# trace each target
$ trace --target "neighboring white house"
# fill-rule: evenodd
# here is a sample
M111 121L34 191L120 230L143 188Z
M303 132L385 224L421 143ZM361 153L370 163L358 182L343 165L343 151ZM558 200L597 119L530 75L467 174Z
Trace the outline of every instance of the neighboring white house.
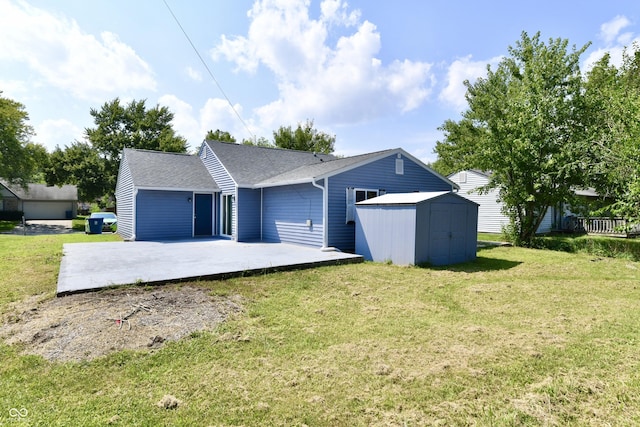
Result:
M466 198L479 204L478 215L478 232L494 233L498 233L502 232L502 228L509 223L509 218L502 213L502 203L498 201L498 191L494 189L485 194L480 194L477 189L484 186L489 183L490 172L484 172L476 170L468 170L455 173L447 177L452 181L460 186L458 194ZM555 209L550 207L545 216L537 231L539 233L546 233L552 230L553 221Z

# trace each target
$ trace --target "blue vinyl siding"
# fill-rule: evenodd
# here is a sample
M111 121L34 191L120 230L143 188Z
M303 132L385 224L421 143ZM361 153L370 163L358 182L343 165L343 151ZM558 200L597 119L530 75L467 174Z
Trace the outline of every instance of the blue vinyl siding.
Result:
M238 224L236 225L237 241L256 241L261 239L261 229L260 225L261 213L261 190L247 189L239 188L236 203L238 207Z
M120 165L116 191L116 206L118 218L118 223L117 232L123 239L128 240L134 239L134 189L132 175L126 157L123 157Z
M282 242L321 247L323 243L322 238L323 234L322 213L322 191L309 184L265 188L263 195L263 240L271 242ZM307 220L311 220L311 226L307 226Z
M346 224L346 187L384 190L388 193L402 193L419 191L423 192L436 191L452 191L451 186L422 166L402 155L404 174L396 174L396 165L397 155L395 154L357 168L329 178L329 226L328 245L346 252L355 252L355 224Z
M193 202L188 200L193 197L193 193L182 191L167 191L139 190L136 199L136 240L167 240L187 238L191 238L193 234L192 230L193 224Z

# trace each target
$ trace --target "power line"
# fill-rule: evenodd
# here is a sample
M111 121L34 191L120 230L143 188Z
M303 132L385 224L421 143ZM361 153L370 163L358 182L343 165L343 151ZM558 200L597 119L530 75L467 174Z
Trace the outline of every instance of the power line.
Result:
M219 83L203 58L189 36L172 10L168 4L166 0L163 0L163 2L193 49L203 65L214 82L226 100L233 111L245 128L249 133L254 140L255 136L233 105L229 98Z

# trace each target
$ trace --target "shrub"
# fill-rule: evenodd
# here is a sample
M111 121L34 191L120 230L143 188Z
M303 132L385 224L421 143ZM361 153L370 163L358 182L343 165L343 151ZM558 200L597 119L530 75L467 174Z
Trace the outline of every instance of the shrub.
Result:
M7 221L21 221L24 214L24 212L20 211L0 211L0 220Z

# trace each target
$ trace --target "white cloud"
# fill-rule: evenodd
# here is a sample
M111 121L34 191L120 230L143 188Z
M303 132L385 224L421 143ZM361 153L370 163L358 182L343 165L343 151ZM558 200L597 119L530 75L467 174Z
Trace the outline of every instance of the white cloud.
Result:
M158 103L169 108L175 116L172 122L174 128L178 134L186 138L192 150L197 148L204 139L206 134L210 130L214 130L218 129L229 132L232 135L240 142L243 138L250 138L249 133L239 121L235 113L226 100L218 98L211 98L207 100L202 108L197 113L190 104L173 95L164 95L159 98ZM237 104L233 106L240 115L242 112L242 107ZM254 133L258 129L252 129Z
M329 22L334 22L338 24L342 24L348 26L356 25L360 18L360 11L356 10L349 12L348 7L348 3L341 0L323 0L320 6L322 15L321 20Z
M64 119L48 119L35 126L36 135L33 139L34 142L42 144L51 152L58 146L63 149L65 146L69 146L76 140L80 141L83 140L84 129L77 126L68 120Z
M397 60L386 66L377 56L381 48L380 34L375 25L367 21L359 22L360 11L349 11L347 3L339 0L327 0L321 3L320 18L312 19L309 15L309 2L304 0L257 0L248 15L251 21L247 36L222 37L212 52L214 60L223 58L234 63L238 71L255 73L262 65L276 76L280 96L272 102L256 109L262 127L273 128L288 123L292 124L309 118L328 123L354 123L398 112L404 112L418 108L429 95L434 82L430 63ZM328 40L337 40L333 46Z
M27 85L25 81L15 80L0 80L0 91L2 91L1 96L6 98L17 99L23 94L27 91Z
M608 52L610 56L610 64L617 66L622 65L624 48L631 49L636 45L640 45L640 36L631 31L623 32L620 31L632 24L630 20L624 16L616 16L615 18L601 25L600 38L605 41L605 45L595 50L589 54L582 64L581 69L584 73L590 71L594 64L602 58Z
M628 18L620 15L607 22L602 24L600 28L600 36L607 44L611 43L616 40L621 30L631 24Z
M467 80L472 83L479 78L487 76L487 65L494 67L502 60L502 57L495 57L488 60L473 61L471 55L458 59L452 62L448 69L446 78L447 82L446 86L439 94L438 99L460 112L464 110L467 106L466 96L466 88L463 81Z
M196 70L190 66L187 66L185 70L186 73L189 78L195 81L200 82L202 81L202 74L197 70Z
M0 60L24 62L43 80L61 89L68 91L77 98L88 100L100 100L111 94L120 94L137 89L156 90L156 82L150 67L131 47L119 40L118 35L108 32L101 33L99 38L84 32L76 21L65 18L31 6L24 2L14 3L7 0L0 0Z

